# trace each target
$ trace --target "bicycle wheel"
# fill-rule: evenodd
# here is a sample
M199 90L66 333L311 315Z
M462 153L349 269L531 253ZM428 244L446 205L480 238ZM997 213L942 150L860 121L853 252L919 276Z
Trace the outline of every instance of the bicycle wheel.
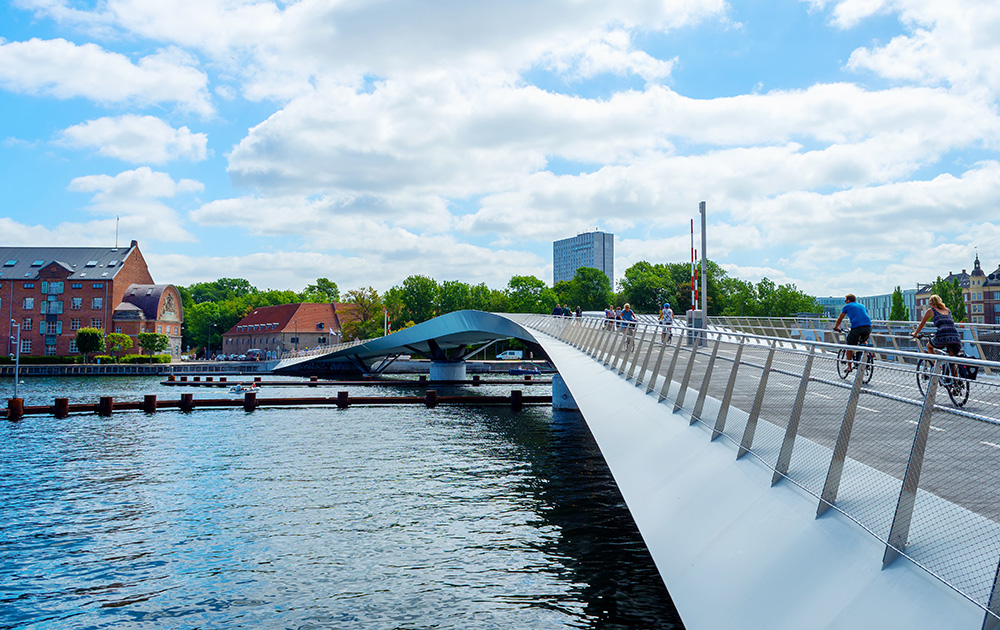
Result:
M849 362L846 359L846 350L842 349L838 351L836 365L838 376L843 379L847 378Z
M863 361L861 369L864 369L863 379L863 383L868 384L872 378L874 370L874 352L866 352Z
M926 394L928 384L932 375L934 364L932 360L919 359L917 363L915 372L919 392L922 396Z
M949 375L947 378L947 388L949 396L953 404L958 407L962 407L966 402L969 396L969 382L959 377L950 376L949 372L949 367L946 363L944 367L945 373Z

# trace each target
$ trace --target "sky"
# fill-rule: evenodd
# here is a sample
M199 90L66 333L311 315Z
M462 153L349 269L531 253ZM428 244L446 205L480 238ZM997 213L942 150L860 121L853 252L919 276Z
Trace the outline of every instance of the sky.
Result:
M1000 266L1000 4L992 0L747 0L307 0L284 2L225 0L9 0L0 10L0 246L112 246L137 240L156 282L183 285L225 277L244 278L261 289L301 289L323 276L345 290L371 286L382 292L414 274L503 288L513 275L533 275L552 283L552 241L597 229L615 233L615 278L637 261L682 262L690 259L690 222L707 202L707 255L737 278L791 283L814 296L883 294L968 268L978 253L987 274Z

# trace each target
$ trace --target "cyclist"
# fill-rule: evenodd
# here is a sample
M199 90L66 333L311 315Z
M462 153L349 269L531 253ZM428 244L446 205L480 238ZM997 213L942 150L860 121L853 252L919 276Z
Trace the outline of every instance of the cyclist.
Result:
M633 337L637 319L635 314L632 310L629 303L625 303L620 314L621 324L624 330L623 331L629 340Z
M938 295L934 294L929 299L929 307L925 312L918 326L911 335L917 339L920 332L930 318L936 329L933 337L927 343L927 352L934 354L936 349L945 349L950 356L958 356L962 349L962 340L957 330L950 311Z
M672 329L674 314L669 303L664 303L663 307L660 311L659 316L659 321L662 327L661 334L661 342L666 342L668 338L672 339Z
M845 304L833 328L837 332L841 332L839 327L845 316L849 318L851 329L846 338L847 346L860 345L868 340L872 330L872 322L864 305L857 302L855 294L847 294L845 298ZM848 364L845 374L850 372L854 366L854 350L846 350L846 357Z

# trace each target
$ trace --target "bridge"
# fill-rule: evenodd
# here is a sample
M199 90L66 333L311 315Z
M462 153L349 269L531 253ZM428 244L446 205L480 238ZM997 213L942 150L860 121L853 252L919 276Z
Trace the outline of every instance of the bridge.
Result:
M417 349L433 355L433 344L419 345L433 331L450 334L436 345L455 363L477 345L505 335L535 344L554 362L598 443L675 604L689 630L741 627L794 628L1000 628L1000 383L997 362L971 361L982 369L962 407L954 404L936 375L918 386L914 363L923 357L893 341L882 339L870 380L863 369L841 379L835 366L838 346L796 324L770 327L725 321L706 330L679 329L667 340L654 322L645 321L629 332L597 318L481 314L442 318L435 326L409 329L409 337L369 341L368 353Z

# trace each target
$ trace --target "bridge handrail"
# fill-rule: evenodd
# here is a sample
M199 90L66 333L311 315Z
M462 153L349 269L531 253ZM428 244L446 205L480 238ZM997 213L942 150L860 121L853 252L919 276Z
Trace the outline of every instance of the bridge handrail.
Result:
M723 436L738 447L737 457L749 453L773 471L772 482L787 480L817 498L817 516L831 507L842 513L885 544L884 566L902 555L983 609L989 625L1000 623L1000 468L994 465L1000 451L1000 379L981 376L969 385L969 402L956 407L936 372L919 386L913 363L930 354L880 347L870 382L865 382L865 370L857 370L843 381L835 371L836 354L844 344L747 333L731 329L715 318L708 330L676 326L671 343L662 340L663 327L647 319L638 323L634 335L624 336L600 317L569 318L543 315L509 314L514 321L575 346L620 375L673 404L673 408L711 431L712 438ZM1000 362L937 356L938 362L973 364L1000 374Z

